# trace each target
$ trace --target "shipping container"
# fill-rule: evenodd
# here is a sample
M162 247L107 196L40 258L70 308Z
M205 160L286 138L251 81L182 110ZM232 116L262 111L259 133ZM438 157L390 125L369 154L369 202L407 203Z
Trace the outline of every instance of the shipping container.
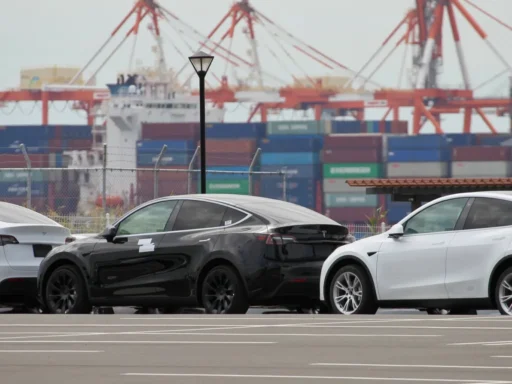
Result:
M207 177L206 193L225 194L238 194L249 195L249 184L247 179L231 180L221 180L209 181ZM198 182L198 188L199 190L202 183Z
M362 178L378 178L382 176L382 168L381 164L375 163L335 163L331 164L323 164L323 172L324 178L341 178L345 179Z
M397 223L407 216L412 211L410 202L396 202L392 201L391 197L387 195L386 200L386 208L385 206L386 213L386 217L388 225L392 225Z
M67 161L64 161L64 157L62 153L50 153L48 156L48 167L53 168L67 168L68 164Z
M475 145L485 145L498 146L502 144L502 143L511 139L512 139L512 135L510 134L476 134L476 140Z
M254 154L248 153L207 153L206 160L206 164L209 166L239 166L250 165L253 159ZM200 156L198 156L197 161L200 162Z
M277 135L281 134L292 135L303 135L322 134L326 134L325 125L323 121L268 121L267 124L266 135Z
M210 139L258 139L265 136L266 127L266 123L210 123L206 125L206 137Z
M27 182L2 182L0 185L0 197L23 197L27 195ZM36 197L46 197L48 189L48 182L32 182L31 187L31 196Z
M144 154L144 153L159 154L165 144L167 147L166 152L170 152L174 153L179 152L194 152L197 146L194 140L142 140L137 142L137 153Z
M256 151L256 147L257 141L250 139L234 139L230 140L210 139L206 139L206 153L235 153L250 154L254 155ZM197 146L200 146L200 142L197 142Z
M0 141L0 154L21 154L22 152L20 145L23 143L28 154L49 154L49 141L39 141L35 142L31 139L28 143L27 140L21 140L13 142Z
M62 139L92 139L92 126L88 125L62 125L60 130Z
M271 135L266 138L261 139L259 146L263 153L282 152L317 152L321 150L323 146L324 136L316 135L295 135L291 137L286 135Z
M458 178L468 178L491 177L507 177L511 176L511 163L504 161L472 161L468 162L452 162L451 177Z
M0 163L2 168L26 168L27 164L22 154L0 154ZM31 161L31 168L43 168L48 167L49 155L35 154L28 154Z
M303 178L312 179L316 180L321 178L322 174L322 167L319 165L295 165L283 167L282 165L265 165L261 166L261 172L278 172L285 171L287 179L292 179ZM269 177L266 175L262 175L262 177Z
M408 121L391 121L391 125L389 133L394 134L408 134L409 130ZM384 132L388 133L387 129L386 128Z
M367 125L365 122L357 120L333 120L331 123L331 130L332 134L347 134L362 133L367 131Z
M167 153L161 158L160 164L161 166L180 165L187 165L191 162L192 154L188 153L177 153L173 154ZM137 154L137 167L154 167L158 159L159 154Z
M408 163L404 162L402 163L388 163L386 176L389 178L414 177L450 177L450 164L445 162L416 162Z
M357 149L352 149L347 148L343 149L334 149L336 150L328 149L322 151L322 163L347 163L351 162L362 163L377 163L382 162L382 150L379 148L375 149L373 148L365 149L361 148Z
M0 167L0 183L27 183L29 173L28 170L2 170ZM48 181L50 172L48 172L37 170L31 170L31 179L32 183L38 183Z
M353 193L326 193L324 196L324 203L326 208L343 207L378 207L378 199L377 195L372 195Z
M325 215L341 224L363 223L367 223L369 217L375 216L376 208L374 207L336 207L334 208L327 208L325 211Z
M421 135L409 136L396 136L388 138L388 150L391 151L403 150L416 149L440 149L447 148L449 144L447 137L442 135L434 134L419 134Z
M63 139L61 142L62 150L89 150L92 148L93 144L93 140L91 139Z
M168 139L183 140L196 140L200 135L200 127L199 123L142 123L142 133L141 135L142 139L153 140L164 140Z
M187 182L189 173L188 170L188 166L183 166L178 165L174 166L160 167L157 176L159 181L172 182ZM153 170L145 171L137 170L137 179L141 182L154 183L154 174ZM192 173L192 179L197 178L199 173Z
M463 161L461 162L470 161L509 161L512 159L511 152L512 154L511 147L495 146L472 146L468 147L456 147L452 149L452 157L453 161Z
M324 150L330 149L333 150L341 148L350 148L354 149L359 148L363 148L367 149L372 148L381 148L383 143L383 136L380 134L357 134L353 135L345 134L333 134L325 137L324 142Z
M207 167L207 171L213 171L211 172L207 172L207 180L232 180L249 179L249 166L214 166L210 167ZM246 172L244 173L224 173L218 171L237 172ZM254 166L253 172L259 171L259 166ZM259 178L257 174L253 174L253 181ZM199 177L199 173L197 173L197 177Z
M387 161L390 162L446 162L451 160L451 151L448 149L439 150L431 149L411 149L409 150L401 149L399 150L389 150L387 156Z
M320 160L320 155L316 152L285 152L281 153L276 152L272 153L261 153L261 165L298 165L315 164L319 164Z
M48 140L54 138L56 133L56 130L54 126L46 125L15 125L11 126L0 126L0 139L12 141L19 140L26 137L28 138L32 138L36 140Z
M349 179L337 178L324 178L323 181L323 191L326 193L366 193L366 187L355 187L351 186L345 182Z
M291 179L286 181L286 188L287 194L289 193L295 195L300 192L303 193L316 194L316 181L312 179ZM260 191L263 196L278 195L283 192L283 185L284 185L282 177L276 176L265 176L261 178L260 187Z
M188 183L185 181L161 180L158 183L158 196L156 197L161 197L175 195L184 195L188 193ZM137 204L140 204L147 201L154 199L154 183L141 180L139 180L136 187L135 192L135 200ZM197 193L197 188L195 183L192 183L190 193Z
M468 134L462 133L464 134L446 134L447 141L450 146L453 147L460 147L477 145L477 136L474 134Z

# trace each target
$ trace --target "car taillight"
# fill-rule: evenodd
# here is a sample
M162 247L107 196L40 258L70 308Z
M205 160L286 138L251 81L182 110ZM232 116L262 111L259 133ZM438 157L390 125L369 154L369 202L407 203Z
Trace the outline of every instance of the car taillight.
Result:
M67 237L65 240L65 244L67 244L72 242L76 240L76 238L74 237Z
M0 235L0 244L2 245L6 245L19 244L19 243L15 237L7 235Z
M268 245L282 245L295 242L297 240L293 236L277 234L273 233L274 234L264 235L258 235L258 240L263 241Z

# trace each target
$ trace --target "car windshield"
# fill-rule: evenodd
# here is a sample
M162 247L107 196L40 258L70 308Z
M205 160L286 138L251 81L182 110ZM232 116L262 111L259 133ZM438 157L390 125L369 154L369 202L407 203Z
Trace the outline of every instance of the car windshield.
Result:
M0 221L2 222L14 224L36 224L57 225L57 223L43 215L24 207L4 202L0 202Z

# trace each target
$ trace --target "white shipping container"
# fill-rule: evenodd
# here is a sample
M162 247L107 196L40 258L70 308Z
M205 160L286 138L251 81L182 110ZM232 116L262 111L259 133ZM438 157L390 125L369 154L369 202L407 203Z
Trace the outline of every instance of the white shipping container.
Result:
M449 177L449 164L445 162L409 162L405 163L399 162L401 163L387 163L387 178L413 177Z
M347 193L366 194L366 187L353 187L345 182L349 179L328 178L323 180L323 189L324 193Z
M466 162L452 162L452 177L478 178L481 177L507 177L511 175L512 163L504 161L470 161Z

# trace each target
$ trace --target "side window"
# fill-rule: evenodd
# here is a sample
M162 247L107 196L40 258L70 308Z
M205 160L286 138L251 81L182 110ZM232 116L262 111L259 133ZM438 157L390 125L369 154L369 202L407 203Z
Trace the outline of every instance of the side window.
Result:
M407 221L404 227L404 234L415 234L439 232L450 231L454 229L459 218L469 198L458 198L452 200L444 201L434 205L420 212Z
M182 230L200 229L205 228L218 227L222 225L221 223L227 207L217 204L208 202L189 200L184 200L184 201L177 216L173 227L173 231Z
M504 200L489 198L476 198L472 205L464 225L464 229L476 229L508 226L512 225L512 202Z
M136 211L121 222L118 228L117 235L123 235L121 236L148 233L153 233L164 232L170 216L177 203L176 199L153 204Z
M248 215L236 209L228 208L227 208L223 218L222 219L222 225L225 226L237 223L247 216Z

